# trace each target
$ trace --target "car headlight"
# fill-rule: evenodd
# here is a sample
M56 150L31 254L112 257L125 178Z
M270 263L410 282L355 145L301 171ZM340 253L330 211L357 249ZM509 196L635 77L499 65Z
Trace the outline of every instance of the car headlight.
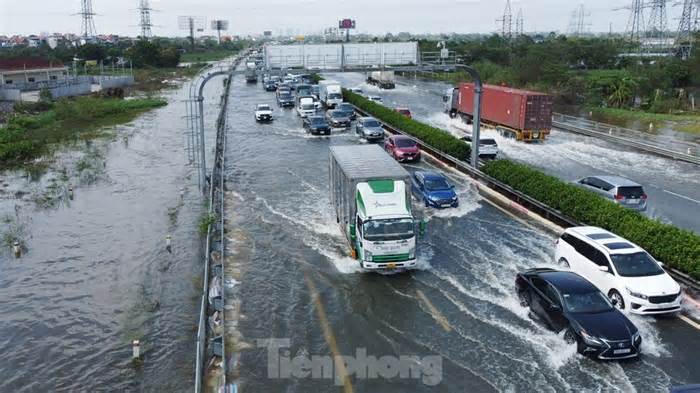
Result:
M415 257L415 247L411 247L409 250L409 256L408 254L409 259L414 259Z
M602 341L598 338L590 335L584 330L582 330L579 332L583 339L587 344L602 346L604 345Z
M452 198L452 201L456 201L458 200L458 196L456 195L455 194Z
M632 291L630 288L626 288L629 295L631 296L645 300L649 299L648 298L648 296L643 294Z
M635 343L641 338L639 331L637 331L633 334L632 338L632 342Z
M364 260L368 261L372 261L372 253L368 250L365 249L364 252Z

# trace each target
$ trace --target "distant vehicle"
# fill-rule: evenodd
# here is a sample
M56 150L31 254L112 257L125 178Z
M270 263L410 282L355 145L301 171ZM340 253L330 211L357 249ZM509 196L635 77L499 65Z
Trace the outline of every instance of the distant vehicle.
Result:
M547 94L536 92L516 89L504 86L484 85L482 94L481 119L482 123L495 127L501 134L513 136L519 141L543 141L549 133L552 127L553 98ZM468 123L472 121L474 89L473 83L463 83L454 88L448 89L443 97L446 112L453 118L459 116Z
M362 138L370 142L376 141L380 141L384 139L384 130L381 123L372 117L362 117L357 120L355 128L356 133Z
M384 103L383 102L382 98L378 96L367 96L367 99L373 102L380 104Z
M359 88L352 88L349 90L353 93L361 95L364 95L364 93L363 89Z
M417 198L423 201L426 207L442 208L459 207L459 200L453 185L450 184L444 176L433 172L425 171L417 171L412 176L414 193L416 194Z
M303 119L303 128L309 133L316 135L324 134L330 136L331 130L330 126L326 120L323 116L314 115L312 116L308 116Z
M326 112L326 117L330 125L334 128L349 128L351 124L351 120L347 113L343 111L339 110L330 110Z
M336 105L343 102L342 91L340 83L335 81L329 80L323 80L319 82L320 91L319 94L319 98L325 107L330 108L335 108Z
M681 311L681 287L664 270L661 263L657 261L643 249L623 238L597 227L575 227L566 229L556 244L555 259L562 268L567 268L587 279L607 295L618 308L637 314L660 314L675 313Z
M296 109L299 116L303 118L312 115L316 114L316 107L314 103L314 98L311 96L306 96L302 97L298 97L297 102Z
M263 84L262 84L265 91L272 92L276 91L277 88L275 82L271 80L268 79L267 81L263 82Z
M394 71L373 71L368 74L366 82L369 84L378 86L383 89L395 89L395 76Z
M556 332L564 331L564 340L570 344L575 344L578 353L601 360L634 358L640 355L642 339L636 326L622 313L592 284L582 277L574 273L546 268L536 268L517 274L516 279L516 290L522 306L529 307L531 314Z
M273 75L274 76L270 76L269 80L275 84L275 89L279 85L281 81L279 76Z
M624 207L639 211L644 211L647 207L647 196L642 186L637 183L625 178L617 176L591 176L580 179L576 182L579 186L603 196Z
M412 114L410 110L407 108L402 107L399 107L395 108L395 110L396 112L401 114L409 118L410 119L412 118Z
M245 79L247 83L257 83L257 71L256 66L254 62L248 62L246 65L245 75Z
M276 90L279 93L283 91L285 91L291 94L292 89L291 88L289 85L280 83L280 84L277 85Z
M493 159L497 159L499 154L499 149L496 140L492 138L481 138L479 142L479 157L482 158ZM473 143L471 134L460 138L469 144Z
M258 104L255 111L255 117L256 121L261 122L268 122L273 120L272 113L272 109L269 105L265 104Z
M355 111L355 107L352 104L344 102L342 103L341 103L336 106L336 110L339 110L344 112L347 113L351 120L355 120L357 117L357 115Z
M309 84L298 84L296 88L296 92L297 96L311 96L313 95L312 86Z
M376 145L361 145L357 146L330 146L330 199L335 207L336 219L351 248L352 256L359 260L361 268L368 270L399 269L413 269L417 267L416 252L418 235L424 232L424 222L415 219L411 207L411 185L408 172L394 161Z
M400 162L413 161L419 161L421 157L420 146L412 139L403 135L395 135L385 139L384 146L385 150L395 159Z
M277 96L277 101L279 106L284 107L292 107L296 104L294 98L290 92L286 91L278 91Z
M320 86L316 85L312 85L311 89L312 91L312 95L314 95L318 100L320 97Z

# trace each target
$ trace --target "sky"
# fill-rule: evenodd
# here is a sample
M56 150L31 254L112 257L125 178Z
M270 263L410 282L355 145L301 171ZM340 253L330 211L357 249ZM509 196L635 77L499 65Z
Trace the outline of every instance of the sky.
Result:
M153 33L160 36L186 36L187 32L178 30L177 16L186 15L203 17L207 20L218 19L228 20L230 24L228 34L237 35L260 34L265 30L283 34L302 34L321 33L324 28L337 26L339 18L355 18L358 32L377 34L407 31L413 33L491 33L500 30L496 20L503 15L506 0L200 0L196 1L178 0L151 0ZM625 31L629 10L621 9L631 4L633 0L511 0L514 26L517 12L522 8L525 31L556 31L566 33L573 11L584 3L587 29L592 32L608 32L612 23L613 31ZM80 33L80 17L74 14L80 11L80 0L0 0L0 35L52 33ZM93 0L97 33L136 36L139 32L138 0ZM676 31L680 9L669 5L668 16L669 30ZM205 34L212 34L207 23Z

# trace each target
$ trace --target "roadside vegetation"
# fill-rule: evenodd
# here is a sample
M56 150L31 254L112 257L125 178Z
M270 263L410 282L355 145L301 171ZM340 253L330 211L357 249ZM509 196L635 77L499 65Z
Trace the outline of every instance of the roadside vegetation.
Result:
M526 165L505 160L497 160L486 163L482 170L490 176L557 210L576 221L589 225L602 227L639 245L660 261L695 278L700 280L700 237L691 231L686 230L648 218L635 211L629 210L588 191L558 179ZM469 155L469 145L442 130L405 117L381 105L375 103L361 96L346 90L343 93L346 100L379 119L417 138L423 143L427 144L459 160L465 160Z
M35 104L18 104L15 108L15 112L10 118L0 134L0 167L7 168L19 166L50 152L51 145L60 142L97 137L106 134L100 130L103 126L126 122L131 120L141 113L168 104L165 100L158 98L147 98L127 100L89 96L72 99L62 99L55 101L41 101Z
M454 38L446 41L447 48L456 52L461 62L475 66L486 83L533 89L552 94L558 104L607 111L622 120L677 121L677 114L700 123L700 49L694 48L691 57L686 60L674 57L640 59L621 55L636 51L624 39L608 37L583 38L551 34L534 36L521 35L511 42L499 36ZM471 80L465 72L431 74L432 78L444 80L452 83ZM420 41L422 51L435 51L435 41ZM698 102L693 109L691 95Z

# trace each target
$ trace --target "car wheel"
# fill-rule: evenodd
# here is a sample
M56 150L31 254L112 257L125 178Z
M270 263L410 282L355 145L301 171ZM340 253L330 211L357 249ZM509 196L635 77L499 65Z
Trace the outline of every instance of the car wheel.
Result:
M519 302L522 307L529 307L529 300L525 292L523 291L517 291Z
M570 265L568 261L564 258L560 258L558 262L559 266L566 269L570 269Z
M625 308L624 300L620 293L616 290L614 289L609 292L609 297L612 302L617 301L616 305L614 306L620 310L624 310Z
M573 344L577 342L577 338L575 333L574 332L571 328L568 328L565 333L564 335L564 339L567 344Z
M426 208L430 207L429 203L427 199L424 199L424 203Z

